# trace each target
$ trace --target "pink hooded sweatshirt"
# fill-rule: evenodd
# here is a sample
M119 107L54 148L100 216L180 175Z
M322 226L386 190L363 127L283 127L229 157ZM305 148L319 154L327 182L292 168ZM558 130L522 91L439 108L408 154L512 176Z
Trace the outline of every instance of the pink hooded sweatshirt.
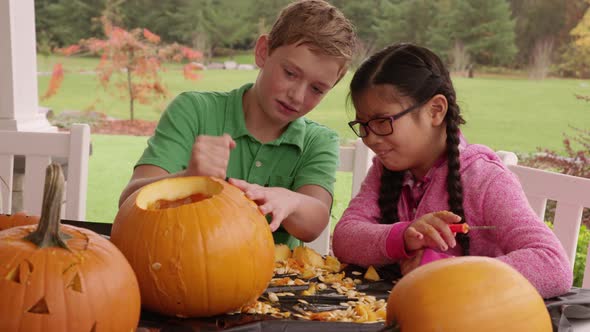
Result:
M470 232L470 255L494 257L512 266L527 278L545 299L566 293L572 285L573 279L572 269L561 244L549 227L542 222L530 207L517 178L501 161L490 148L480 145L468 145L464 143L460 145L460 172L462 177L465 218L470 225L494 225L495 229ZM379 224L380 212L378 201L383 164L376 157L358 194L354 197L335 228L333 236L333 252L341 261L362 266L391 264L409 256L405 250L403 234L412 221L428 213L449 209L446 182L448 170L446 161L438 163L428 173L430 180L425 183L425 192L416 209L411 203L412 199L408 190L403 190L398 205L399 222L392 224ZM451 256L462 256L462 250L458 244L444 253L436 249L426 249L421 264Z

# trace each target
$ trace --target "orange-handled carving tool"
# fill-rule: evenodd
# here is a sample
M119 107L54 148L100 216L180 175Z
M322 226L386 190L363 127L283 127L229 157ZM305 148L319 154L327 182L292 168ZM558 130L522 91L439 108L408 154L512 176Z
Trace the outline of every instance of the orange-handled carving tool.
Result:
M497 227L495 226L471 226L465 223L460 223L462 224L450 224L448 225L450 229L453 233L467 233L472 230L487 230L494 229Z

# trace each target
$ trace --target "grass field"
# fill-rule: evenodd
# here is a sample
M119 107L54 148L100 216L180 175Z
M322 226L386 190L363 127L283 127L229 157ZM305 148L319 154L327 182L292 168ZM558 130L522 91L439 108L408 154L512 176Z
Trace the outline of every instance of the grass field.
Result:
M539 147L561 150L563 133L571 133L570 125L587 128L590 124L590 105L574 98L574 93L590 95L590 88L587 82L579 80L550 79L541 81L514 78L478 77L471 79L456 77L454 81L460 106L467 123L462 130L470 142L485 144L497 150L510 150L518 152L533 152ZM114 218L119 194L128 181L132 167L144 148L146 137L93 135L93 154L90 161L87 220L110 222ZM63 61L66 73L61 90L57 95L39 104L51 108L57 113L66 110L96 110L117 118L128 118L128 102L103 91L92 74L82 74L78 72L90 70L96 65L96 60L88 58L47 58L39 57L39 70L47 72L57 61ZM255 80L257 71L235 71L209 70L201 72L202 78L197 81L189 81L184 79L178 65L173 65L161 76L169 91L169 98L154 105L140 105L135 112L138 119L157 120L169 99L183 90L227 90ZM308 117L338 130L344 145L355 137L345 124L353 117L351 110L347 110L345 101L350 75L347 75ZM350 199L350 175L339 173L333 213L336 220ZM50 77L42 74L39 78L39 93L43 95Z

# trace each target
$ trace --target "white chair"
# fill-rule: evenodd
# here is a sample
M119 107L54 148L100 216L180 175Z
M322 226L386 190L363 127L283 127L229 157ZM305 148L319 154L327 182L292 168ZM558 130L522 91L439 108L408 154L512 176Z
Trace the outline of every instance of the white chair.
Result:
M354 197L358 192L371 164L371 161L374 153L364 145L363 141L359 139L351 146L340 146L340 159L338 171L352 172L352 185L351 196ZM330 246L331 222L329 222L327 226L316 240L305 244L307 246L313 249L321 255L325 255L329 254Z
M62 210L62 217L75 220L85 220L89 153L90 149L90 127L86 124L73 124L69 132L24 132L0 130L0 176L3 180L0 184L0 213L10 213L19 211L11 211L13 182L14 176L14 156L25 156L25 168L23 190L23 210L32 215L40 215L41 207L46 167L50 164L53 158L62 158L67 159L67 167L65 197L65 206Z
M572 267L575 262L577 243L584 208L590 208L590 179L578 177L517 165L518 159L513 152L499 151L497 153L510 170L516 174L523 188L530 205L540 218L544 220L546 204L548 199L557 201L553 226L553 230L563 246ZM587 256L582 287L590 288L590 251Z

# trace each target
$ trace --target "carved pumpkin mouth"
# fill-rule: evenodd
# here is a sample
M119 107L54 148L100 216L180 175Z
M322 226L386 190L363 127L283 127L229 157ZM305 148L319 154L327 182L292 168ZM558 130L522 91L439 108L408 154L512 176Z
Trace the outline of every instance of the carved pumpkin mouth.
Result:
M137 206L141 209L148 210L156 210L179 207L183 205L196 203L211 198L216 195L221 193L223 189L223 185L213 179L205 177L186 177L182 178L171 178L156 182L144 187L137 197L136 202Z

